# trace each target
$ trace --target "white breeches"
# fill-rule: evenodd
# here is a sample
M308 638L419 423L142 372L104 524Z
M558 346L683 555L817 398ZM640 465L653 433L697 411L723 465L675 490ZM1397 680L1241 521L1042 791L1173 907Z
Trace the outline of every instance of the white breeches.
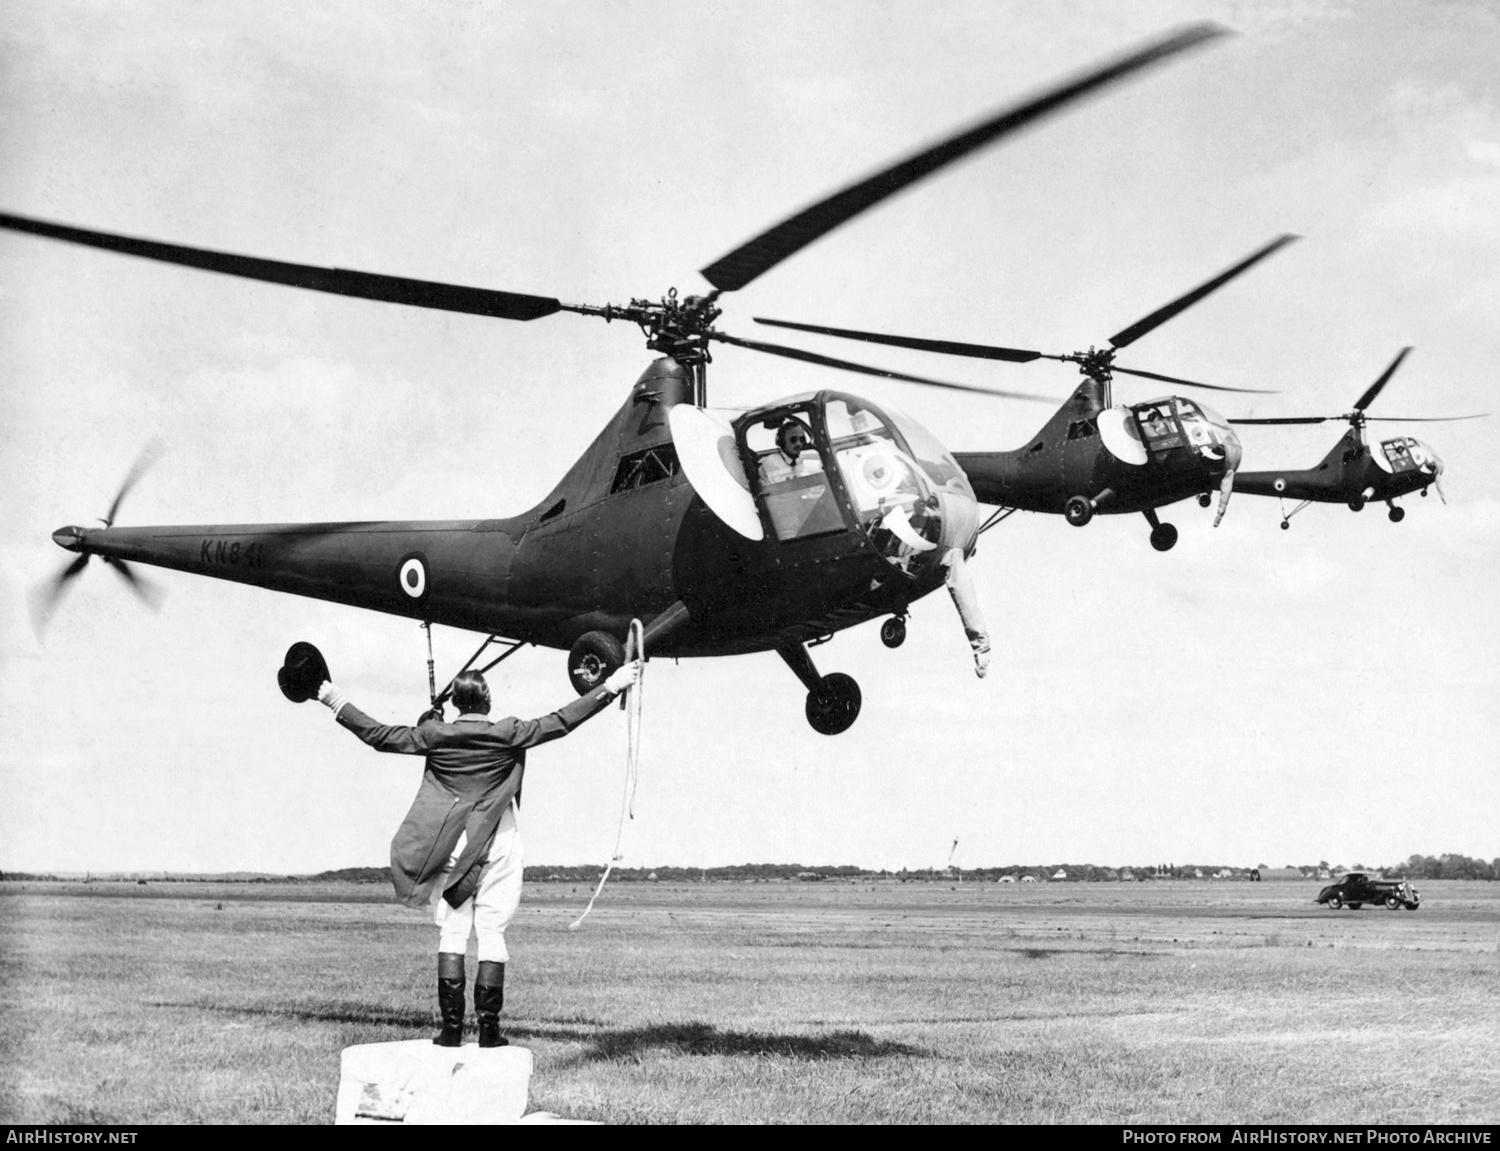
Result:
M439 951L462 955L466 953L471 932L478 937L477 961L509 962L504 933L518 910L522 888L523 866L523 845L512 806L501 820L486 861L481 870L476 894L457 908L452 908L441 895L451 881L452 872L465 845L465 838L461 837L435 890L433 906L434 920L440 930Z

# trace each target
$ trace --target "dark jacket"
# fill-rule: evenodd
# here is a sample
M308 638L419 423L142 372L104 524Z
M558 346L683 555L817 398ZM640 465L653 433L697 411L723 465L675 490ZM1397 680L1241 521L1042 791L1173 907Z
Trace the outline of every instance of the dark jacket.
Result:
M398 900L408 907L424 907L428 902L462 833L467 833L466 845L443 897L456 908L472 895L499 821L519 792L524 772L525 749L563 736L604 707L613 696L601 687L547 716L527 721L510 717L495 722L482 715L463 715L452 723L431 721L416 727L380 725L348 702L339 709L336 720L378 751L426 756L426 767L417 796L391 843L391 877Z

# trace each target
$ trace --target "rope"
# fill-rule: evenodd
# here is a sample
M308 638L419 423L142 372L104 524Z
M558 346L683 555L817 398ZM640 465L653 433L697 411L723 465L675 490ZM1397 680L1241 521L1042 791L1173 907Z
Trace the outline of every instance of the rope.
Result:
M568 926L570 931L578 931L593 907L615 865L623 860L622 843L627 817L632 821L635 816L635 800L639 779L639 751L642 704L641 699L644 665L644 661L634 687L628 690L621 702L627 713L627 752L625 773L624 792L614 851L599 881L582 914ZM631 624L625 650L626 662L636 659L644 660L644 638L642 623L636 618Z

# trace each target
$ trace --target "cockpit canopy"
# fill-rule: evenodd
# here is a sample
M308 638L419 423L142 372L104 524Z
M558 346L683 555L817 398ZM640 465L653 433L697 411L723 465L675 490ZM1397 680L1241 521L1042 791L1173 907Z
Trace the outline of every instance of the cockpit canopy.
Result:
M1423 442L1408 436L1400 436L1382 441L1371 454L1376 464L1384 470L1397 475L1418 470L1429 472L1435 471L1438 460L1435 451Z
M934 435L908 416L850 395L826 391L785 400L742 416L735 424L740 450L772 536L786 542L847 530L860 530L887 561L913 577L952 548L971 551L979 521L977 500L962 469Z

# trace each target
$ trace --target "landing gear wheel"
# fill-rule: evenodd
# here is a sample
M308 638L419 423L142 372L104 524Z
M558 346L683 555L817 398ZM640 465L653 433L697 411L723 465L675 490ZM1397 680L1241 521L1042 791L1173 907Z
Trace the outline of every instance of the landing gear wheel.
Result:
M1348 506L1351 511L1356 512L1363 510L1366 502L1364 498L1358 496L1348 501Z
M894 616L884 621L880 629L880 638L885 646L893 649L902 645L905 641L907 629L904 617Z
M1198 503L1201 508L1209 508L1212 502L1212 498L1209 494L1205 493L1198 496Z
M1401 906L1401 901L1396 895L1391 895L1386 898L1385 903L1386 908L1393 911L1399 910Z
M1332 894L1327 901L1328 908L1335 911L1343 908L1343 900L1341 896L1337 894Z
M1289 530L1289 521L1283 520L1280 525L1282 530Z
M624 650L620 641L607 633L599 631L590 631L579 637L570 650L567 663L570 681L579 695L584 695L600 685L616 670L624 664Z
M835 735L847 730L857 718L861 707L862 695L857 683L852 677L842 673L833 673L822 677L817 688L808 693L805 711L809 724L820 734Z
M1158 551L1163 552L1170 550L1178 540L1178 531L1173 524L1163 523L1151 530L1150 541L1153 548Z
M1080 496L1073 496L1065 504L1064 513L1068 523L1074 526L1081 527L1087 524L1092 518L1094 511L1091 503L1087 498Z
M1389 520L1394 523L1400 523L1405 517L1405 509L1400 507L1392 507L1389 511L1388 516Z

